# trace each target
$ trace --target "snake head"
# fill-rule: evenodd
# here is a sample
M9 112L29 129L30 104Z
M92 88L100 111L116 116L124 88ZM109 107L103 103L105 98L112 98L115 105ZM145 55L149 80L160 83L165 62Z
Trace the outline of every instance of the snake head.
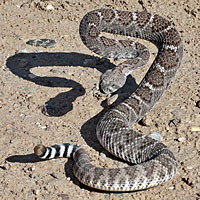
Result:
M126 80L126 76L118 71L120 70L115 70L115 67L114 69L110 69L105 72L100 78L99 88L102 93L109 94L113 93L119 89L125 84Z

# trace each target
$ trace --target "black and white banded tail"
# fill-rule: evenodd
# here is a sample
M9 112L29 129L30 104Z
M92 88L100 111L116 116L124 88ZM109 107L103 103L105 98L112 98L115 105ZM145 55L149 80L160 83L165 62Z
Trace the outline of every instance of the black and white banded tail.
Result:
M56 145L55 145L47 147L41 144L37 144L39 145L35 146L34 151L35 155L36 155L42 159L50 159L66 157L67 158L73 158L73 155L76 149L79 148L78 146L67 143L62 144Z

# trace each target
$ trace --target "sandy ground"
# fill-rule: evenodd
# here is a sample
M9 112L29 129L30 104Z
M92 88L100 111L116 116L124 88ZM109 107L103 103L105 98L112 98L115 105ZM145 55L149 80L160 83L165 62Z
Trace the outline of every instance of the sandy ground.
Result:
M199 9L200 5L199 0L184 0L180 1L172 0L141 1L125 0L102 0L98 1L90 0L79 1L73 0L66 1L60 0L51 1L27 0L0 0L0 7L0 131L0 200L15 199L19 200L28 199L50 199L73 200L78 199L101 200L129 200L133 199L142 200L175 200L195 200L200 199L200 133L193 128L200 125L200 108L195 104L200 100L199 33ZM174 22L183 39L184 45L184 56L182 65L171 85L161 100L147 116L147 126L136 125L136 129L147 134L154 132L161 133L163 141L174 153L178 161L179 172L174 179L162 185L148 190L128 193L108 193L96 191L86 187L79 183L72 173L72 160L60 159L41 162L32 154L34 145L42 142L47 145L66 142L82 145L87 149L95 165L103 167L121 167L125 164L118 161L103 150L96 139L95 128L104 106L104 97L96 95L96 88L100 75L107 69L95 64L96 55L88 50L81 41L79 35L79 23L82 17L89 11L101 7L113 8L121 10L140 11L146 9L150 12L154 12ZM27 40L46 38L56 40L56 46L52 48L35 47L26 44ZM142 79L148 67L132 73L134 78L129 76L126 89L132 92L135 78L137 83ZM98 156L101 152L105 153L106 157ZM151 44L150 51L154 53L154 49ZM152 62L152 55L148 65Z

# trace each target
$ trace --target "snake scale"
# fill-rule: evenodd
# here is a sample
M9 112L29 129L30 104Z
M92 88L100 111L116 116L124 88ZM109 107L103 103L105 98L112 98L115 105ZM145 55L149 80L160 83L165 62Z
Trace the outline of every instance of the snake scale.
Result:
M109 169L96 167L92 165L88 154L82 147L74 145L68 143L46 147L41 144L37 145L34 149L35 154L42 159L50 159L58 157L64 157L73 158L74 162L73 171L78 180L84 184L93 188L109 191L131 191L149 188L163 183L174 177L177 171L177 162L172 152L162 143L152 138L133 130L132 126L142 118L155 104L161 97L164 91L166 90L180 65L183 55L183 44L180 36L173 23L156 14L151 14L147 12L136 12L122 11L111 9L99 9L87 13L83 18L80 24L80 36L84 44L92 51L102 56L120 59L127 58L126 60L115 67L106 71L100 78L100 89L105 93L111 93L117 90L124 85L127 76L136 68L145 65L149 58L149 51L145 46L137 42L126 40L120 40L110 39L101 34L104 32L140 38L152 42L158 49L158 53L154 61L136 90L136 91L118 105L108 110L99 121L96 128L97 137L100 143L108 152L132 164L130 166L122 168L111 168Z

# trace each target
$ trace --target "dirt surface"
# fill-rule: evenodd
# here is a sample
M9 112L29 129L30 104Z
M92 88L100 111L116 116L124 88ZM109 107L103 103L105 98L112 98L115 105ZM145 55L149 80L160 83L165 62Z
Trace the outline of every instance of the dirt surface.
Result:
M180 1L172 0L141 1L125 0L102 0L98 1L90 0L72 0L67 1L59 0L52 1L26 0L0 0L0 7L0 103L0 132L1 136L0 145L0 200L15 199L49 199L74 200L78 199L101 200L129 200L133 199L142 200L148 199L157 200L195 200L200 199L200 131L197 131L200 126L200 109L196 103L200 100L199 31L199 12L200 5L199 0L184 0ZM95 127L103 109L105 98L97 95L96 88L100 75L107 69L96 63L96 55L88 50L81 41L79 35L79 22L88 11L102 7L113 8L121 10L140 11L145 10L156 13L174 22L183 39L184 45L184 57L181 67L171 85L161 100L156 104L151 112L147 114L146 126L136 125L134 128L147 134L154 132L161 133L164 142L174 153L177 159L179 172L174 179L160 186L143 191L124 193L110 193L100 192L86 187L79 183L72 173L72 160L62 159L41 162L32 154L34 145L42 142L46 145L67 142L84 146L90 154L95 165L103 167L121 167L125 165L104 151L98 143L95 134ZM27 45L26 41L47 38L57 41L55 47L49 48L38 47ZM132 92L135 79L138 84L149 67L133 72L133 78L129 76L126 89ZM155 49L151 44L151 58L148 65L152 62ZM105 153L106 157L98 155L102 152Z

